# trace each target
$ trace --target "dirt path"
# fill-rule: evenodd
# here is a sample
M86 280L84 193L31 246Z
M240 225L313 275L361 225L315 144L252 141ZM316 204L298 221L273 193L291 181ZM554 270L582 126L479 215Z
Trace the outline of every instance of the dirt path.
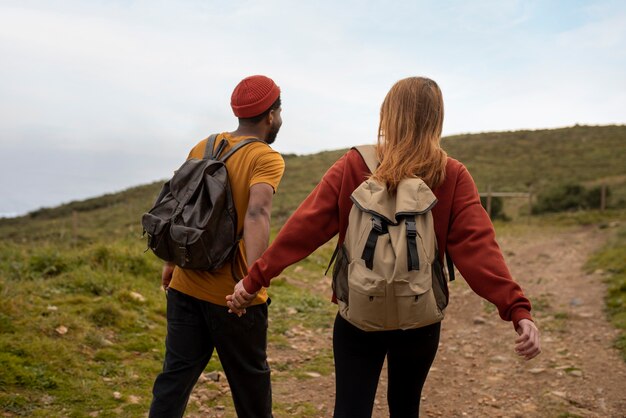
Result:
M422 417L626 417L626 366L612 345L616 332L608 323L603 312L604 285L601 272L586 274L582 268L586 260L605 241L606 233L595 228L580 228L556 234L503 236L499 240L512 272L533 302L535 317L542 334L543 354L529 362L518 359L513 350L515 334L510 323L501 321L494 309L473 293L462 279L455 282L451 288L451 299L446 318L443 323L440 348L423 393ZM334 376L313 376L309 379L296 379L290 372L273 371L274 402L290 406L289 416L331 416L334 396ZM310 332L295 332L290 348L269 347L270 358L293 356L293 367L303 364L316 350L328 350L331 346L330 330L314 335ZM387 417L385 371L383 371L373 417ZM232 416L229 411L205 411L200 416ZM207 397L199 384L194 393L196 397ZM229 396L224 392L213 396ZM310 404L315 405L315 411L311 411ZM307 409L302 403L310 403Z
M542 355L529 362L518 359L512 350L514 335L511 325L500 320L495 312L487 314L482 301L465 286L457 286L453 296L451 309L443 325L441 346L424 392L424 415L450 417L547 417L570 416L593 417L626 417L626 366L612 345L616 332L608 323L603 312L604 285L600 273L585 274L582 267L588 258L604 241L605 235L593 227L544 237L538 243L534 234L516 238L506 237L499 240L511 270L533 302L536 320L542 333Z

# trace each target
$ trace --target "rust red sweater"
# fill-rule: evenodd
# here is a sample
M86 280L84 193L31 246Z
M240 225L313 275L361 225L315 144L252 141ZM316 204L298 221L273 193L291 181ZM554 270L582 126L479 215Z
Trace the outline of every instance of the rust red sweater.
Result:
M445 252L440 249L447 249L455 265L474 292L497 306L501 319L513 321L514 327L523 318L532 319L530 313L531 305L519 286L512 278L496 240L493 226L486 212L481 205L477 189L471 175L459 161L448 158L444 184L432 190L439 201L432 210L440 257L443 263ZM272 244L250 268L248 276L244 278L243 285L247 292L254 293L270 284L270 280L278 275L287 267L306 257L338 233L340 243L344 242L349 214L352 207L351 194L371 173L357 151L351 149L327 171L320 182L287 221Z

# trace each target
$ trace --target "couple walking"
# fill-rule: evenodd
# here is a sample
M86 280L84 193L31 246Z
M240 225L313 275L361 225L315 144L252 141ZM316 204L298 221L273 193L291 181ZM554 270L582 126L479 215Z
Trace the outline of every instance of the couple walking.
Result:
M280 88L266 76L251 76L241 81L232 92L231 107L239 122L236 131L219 134L216 143L226 138L227 150L251 136L260 139L234 155L226 161L237 217L238 232L242 237L237 260L215 271L188 270L166 263L162 272L162 283L167 292L167 333L164 366L154 384L150 417L178 417L183 415L191 390L216 349L228 380L238 417L272 417L270 371L267 361L268 296L265 289L284 268L306 257L337 234L340 244L344 242L353 205L352 194L367 178L385 186L392 196L404 180L419 177L433 193L437 203L431 208L437 251L435 258L442 264L447 251L465 279L477 294L496 305L502 320L512 321L515 332L514 349L522 358L531 359L540 353L539 332L532 321L530 303L510 274L495 239L493 226L482 206L472 177L461 163L447 156L440 144L443 121L443 99L438 85L428 78L412 77L398 81L387 94L381 107L376 156L379 163L373 172L357 149L350 150L329 169L315 188L284 225L272 245L268 247L272 199L284 172L284 163L280 154L270 148L282 124ZM337 314L333 331L333 346L336 382L334 417L371 417L379 377L386 358L388 366L388 402L390 417L418 417L422 386L436 354L439 341L440 322L409 329L366 331ZM202 158L208 140L203 140L190 151L189 158ZM336 287L332 300L337 301ZM245 277L236 283L234 277Z

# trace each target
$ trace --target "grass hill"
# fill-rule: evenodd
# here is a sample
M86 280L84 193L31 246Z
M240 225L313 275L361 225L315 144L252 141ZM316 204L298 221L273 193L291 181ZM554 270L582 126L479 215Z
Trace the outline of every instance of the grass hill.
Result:
M616 205L626 198L626 125L614 126L584 126L547 130L502 132L458 135L442 138L442 145L449 155L465 164L474 178L480 191L486 191L489 185L496 191L527 191L530 185L535 193L563 183L580 183L585 185L608 184L612 192L610 204ZM75 227L84 215L89 214L90 222L95 221L101 226L113 231L115 237L135 234L140 215L150 207L162 184L162 182L132 188L122 192L35 211L23 217L12 219L0 219L0 233L5 238L33 239L40 240L70 237L73 230L78 231L76 239L91 239L90 231ZM281 224L315 186L328 168L347 151L341 149L300 156L293 154L285 154L286 171L273 204L274 224ZM77 214L78 220L72 217L73 212Z
M493 190L527 192L530 186L535 193L563 183L580 183L588 186L603 183L610 186L612 193L612 203L616 205L621 200L626 200L626 126L576 126L569 128L546 130L502 132L448 136L442 139L442 146L450 156L463 162L473 176L480 191L486 191L490 184ZM303 156L285 155L287 169L281 187L281 193L277 194L275 201L275 215L281 219L297 206L317 183L327 168L347 150L338 150Z
M7 414L38 416L83 416L100 411L100 416L118 415L139 416L146 410L152 381L161 366L164 334L164 298L159 286L160 262L150 254L144 254L145 241L141 239L140 216L149 208L162 184L155 183L129 189L123 192L40 210L16 219L0 219L0 410ZM530 185L535 192L565 182L592 184L607 183L612 189L612 205L626 199L626 126L577 126L564 129L459 135L443 139L443 146L450 155L466 164L482 191L490 184L493 190L526 191ZM275 230L314 187L325 172L346 150L338 150L303 156L285 155L286 173L274 202L273 217ZM280 345L282 333L294 320L311 328L329 326L328 313L332 309L324 298L310 295L291 283L278 282L272 289L274 295L298 307L296 313L275 316L270 340ZM332 251L332 243L298 266L300 276L319 277ZM623 211L605 215L593 215L590 222L612 216L624 218ZM208 368L219 369L219 363L212 361Z

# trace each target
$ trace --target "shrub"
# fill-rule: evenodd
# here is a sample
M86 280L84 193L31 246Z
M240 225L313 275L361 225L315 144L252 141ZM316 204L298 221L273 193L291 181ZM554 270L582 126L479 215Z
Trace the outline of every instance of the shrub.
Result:
M62 255L54 251L46 251L41 253L35 254L29 258L28 265L28 270L30 271L31 275L45 277L51 277L56 276L67 270L69 263Z
M537 203L533 205L532 210L533 214L570 211L600 208L602 188L600 186L589 189L585 189L582 185L570 183L554 187L538 195ZM607 199L611 192L607 187Z
M142 253L135 254L128 250L100 245L94 248L91 252L89 256L92 266L97 269L103 268L109 271L121 273L129 273L135 276L145 275L148 276L154 274L154 267L148 263L148 259Z
M586 191L585 198L586 208L595 209L600 209L601 205L601 200L602 188L601 186L597 186L590 189ZM611 194L610 190L607 186L605 198L608 200Z
M0 334L6 334L13 333L16 331L16 327L14 325L11 317L1 312L0 313Z
M122 313L118 309L111 305L107 305L96 308L91 314L90 318L93 323L99 327L112 326L119 324Z
M4 372L0 374L0 387L4 387L17 386L32 389L42 389L44 390L57 388L58 384L56 379L48 373L43 364L32 363L29 359L23 358L8 352L0 352L0 369Z

